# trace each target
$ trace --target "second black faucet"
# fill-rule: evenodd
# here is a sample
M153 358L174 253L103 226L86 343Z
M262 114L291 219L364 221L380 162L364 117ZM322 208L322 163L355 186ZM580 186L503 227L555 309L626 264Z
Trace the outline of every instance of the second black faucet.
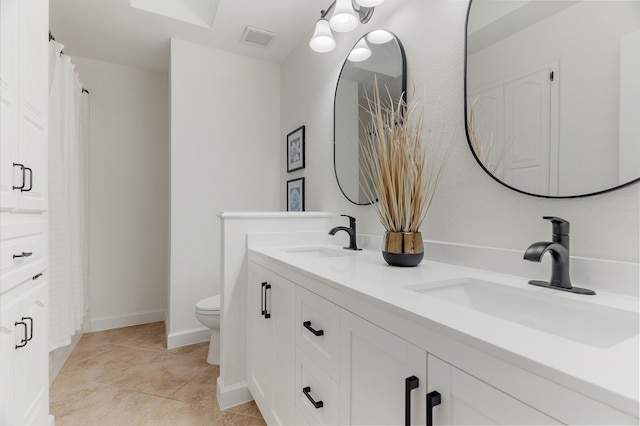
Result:
M330 235L335 235L339 231L344 231L348 233L350 238L348 247L344 247L345 249L354 250L362 250L357 247L356 238L356 220L354 217L346 215L340 215L349 218L350 226L348 227L340 226L332 228L329 232Z

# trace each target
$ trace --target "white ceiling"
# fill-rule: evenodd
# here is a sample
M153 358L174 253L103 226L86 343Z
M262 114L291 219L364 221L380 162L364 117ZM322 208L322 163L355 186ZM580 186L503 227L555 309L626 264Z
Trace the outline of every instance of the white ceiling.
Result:
M282 62L300 42L307 43L313 32L315 21L319 18L320 10L327 8L332 0L220 0L211 29L131 7L130 0L50 0L50 29L57 41L65 45L64 53L166 73L169 67L169 47L171 37L277 63ZM240 41L247 25L276 34L276 38L266 47L250 45Z

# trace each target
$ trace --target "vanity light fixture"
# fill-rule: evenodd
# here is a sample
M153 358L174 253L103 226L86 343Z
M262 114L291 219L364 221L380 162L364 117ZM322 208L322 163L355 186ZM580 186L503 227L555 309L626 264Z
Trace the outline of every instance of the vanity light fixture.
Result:
M348 32L353 30L357 27L358 23L366 24L370 19L376 6L380 4L385 0L334 0L326 10L322 10L320 14L320 19L316 22L315 31L309 43L311 49L317 52L322 53L328 52L334 49L336 44L331 30L338 32ZM334 13L328 21L327 16L332 9Z

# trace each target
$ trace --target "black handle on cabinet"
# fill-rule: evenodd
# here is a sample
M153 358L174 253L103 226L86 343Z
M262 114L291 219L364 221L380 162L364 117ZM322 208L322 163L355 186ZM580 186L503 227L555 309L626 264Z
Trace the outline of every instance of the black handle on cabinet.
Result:
M431 391L426 396L426 426L433 426L433 407L441 404L441 394L436 391Z
M42 276L43 276L43 273L39 273L37 274L31 278L33 279L31 280L36 280Z
M271 314L270 313L267 309L267 291L271 289L271 285L267 283L265 283L264 290L264 318L267 319L271 318Z
M16 321L14 324L15 326L22 325L24 326L24 338L22 338L20 344L15 345L15 349L17 349L26 346L28 341L27 336L27 324L23 321Z
M30 252L26 252L22 251L22 253L18 255L14 254L13 256L14 260L16 258L20 258L29 257L34 253Z
M27 342L31 341L33 337L33 324L34 322L32 317L22 317L22 321L29 320L30 323L29 328L29 333L28 338L26 335L25 337ZM25 335L26 333L26 328L25 330Z
M407 426L411 425L411 391L419 387L419 380L416 376L412 376L405 379L405 425Z
M28 192L32 190L33 186L33 173L32 169L28 167L24 167L24 170L28 170L29 172L30 177L29 180L29 187L28 189L24 189L24 178L23 181L23 188L20 189L22 193L23 192Z
M303 388L303 392L305 396L306 396L316 409L324 407L323 406L323 401L315 401L310 394L311 389L312 388L308 386Z
M25 185L25 168L23 164L17 163L13 163L13 167L15 167L17 166L21 168L22 176L22 185L20 186L12 186L13 191L14 190L18 189L22 191Z
M261 285L261 315L264 316L266 312L265 301L265 287L267 284L267 282L262 282Z
M315 330L315 329L311 327L311 321L305 321L304 323L303 321L303 326L312 333L316 336L320 336L324 335L324 331L322 330Z

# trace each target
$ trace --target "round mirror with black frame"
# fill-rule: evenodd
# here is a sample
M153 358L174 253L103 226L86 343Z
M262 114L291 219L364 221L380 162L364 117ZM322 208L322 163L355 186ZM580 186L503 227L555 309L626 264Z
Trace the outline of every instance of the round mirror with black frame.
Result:
M640 181L640 131L634 126L640 114L640 57L640 3L621 0L552 1L538 0L470 0L467 12L465 62L465 111L467 136L470 148L481 167L498 182L518 192L545 198L574 198L604 193Z
M362 107L367 105L366 97L372 95L375 80L385 97L387 92L396 101L402 96L406 96L406 59L403 46L395 35L385 30L375 30L362 37L353 47L343 65L337 83L334 101L334 170L339 187L346 198L353 203L359 205L371 204L362 187L366 176L360 168L361 144L363 124L371 118Z

